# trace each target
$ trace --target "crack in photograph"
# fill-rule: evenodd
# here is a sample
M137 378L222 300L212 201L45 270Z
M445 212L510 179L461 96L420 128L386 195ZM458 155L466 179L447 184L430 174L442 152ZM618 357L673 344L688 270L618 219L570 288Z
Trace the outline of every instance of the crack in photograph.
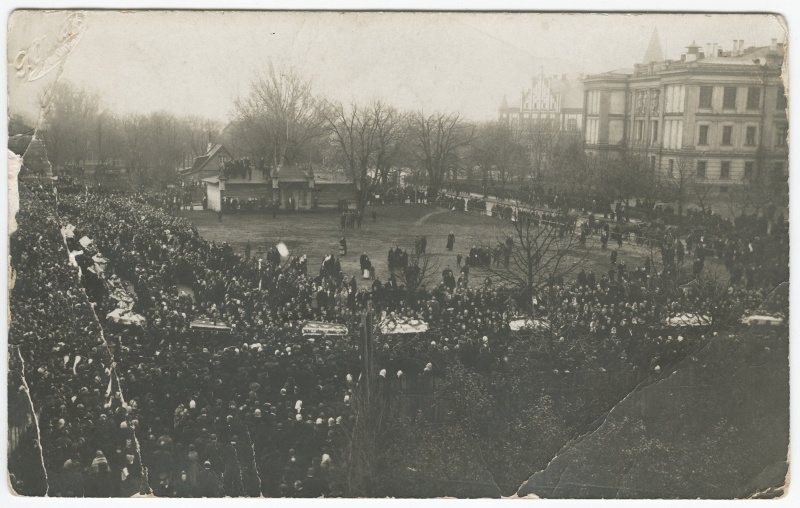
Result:
M781 498L787 493L789 462L789 267L788 22L778 13L383 12L154 10L22 10L8 14L8 180L7 479L10 495L24 497L707 499Z

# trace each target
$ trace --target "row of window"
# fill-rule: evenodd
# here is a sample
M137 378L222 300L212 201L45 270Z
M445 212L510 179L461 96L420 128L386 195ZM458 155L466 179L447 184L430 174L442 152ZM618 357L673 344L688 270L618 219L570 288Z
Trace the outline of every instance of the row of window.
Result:
M709 144L709 133L710 125L698 125L698 146L705 146ZM733 126L722 126L722 133L721 146L732 146L732 138ZM746 133L745 146L755 146L755 132L756 128L752 126L746 126Z
M659 121L650 122L649 135L646 135L644 120L636 120L634 126L633 139L638 144L648 141L653 144L658 143L659 129ZM667 129L665 133L665 148L680 148L679 138L682 133L682 121L666 120ZM744 146L756 147L758 143L757 126L745 126ZM775 146L782 147L786 145L788 133L788 125L782 124L776 126L776 133ZM721 131L721 146L733 146L733 125L723 125ZM710 125L698 125L698 135L697 146L709 146L709 139Z
M647 141L653 144L659 143L659 121L650 122L649 135L646 135L644 120L635 120L633 138L637 145ZM679 137L682 133L682 121L666 120L667 129L665 133L665 148L680 148ZM756 147L758 143L757 126L745 126L745 133L744 146ZM786 145L788 133L788 124L776 125L776 135L775 146L782 147ZM733 146L733 125L723 125L721 132L721 146ZM709 146L709 139L710 125L699 125L697 146Z
M680 149L682 146L681 140L682 136L683 120L665 120L664 143L664 147L670 149ZM635 120L633 139L638 144L645 142L656 145L659 141L659 121L651 121L649 124L649 133L645 135L645 124L643 120Z
M549 110L554 111L558 109L556 101L553 100L548 103L540 102L534 102L532 105L528 103L524 103L523 108L536 111L545 110Z
M738 88L734 86L723 88L723 101L722 105L723 109L731 109L735 110L737 106L737 94ZM699 92L699 101L698 108L708 109L712 108L714 86L701 86ZM748 87L747 92L746 109L752 110L760 108L760 99L761 91L760 87Z
M529 118L527 115L522 119L515 115L510 118L510 124L507 120L506 123L516 128L520 128L524 131L527 128L534 128L546 130L579 130L578 119L574 117L565 118L563 122L559 122L559 118ZM504 114L503 119L508 120Z
M758 137L757 126L745 126L744 146L756 147L758 143ZM786 145L788 133L788 125L784 124L776 125L776 133L775 146L782 147ZM720 144L723 146L733 146L733 125L723 125L721 131L721 140ZM697 146L709 146L709 140L710 125L698 125L698 133Z
M670 85L665 88L665 113L680 113L684 111L683 105L685 96L685 85ZM722 108L733 110L737 109L738 86L727 86L722 88L723 95L722 100ZM759 110L761 101L761 87L746 87L746 110ZM702 109L712 109L715 86L700 86L698 107ZM781 85L778 90L776 102L776 109L786 109L786 103L785 91ZM643 114L644 104L645 90L638 90L635 103L637 112ZM659 90L652 90L651 94L657 105Z
M723 93L722 108L725 109L735 110L737 106L738 87L734 86L727 86L722 88ZM751 110L756 110L760 109L761 95L761 87L748 87L746 94L746 109ZM711 109L713 102L714 86L700 86L699 95L698 107L702 109ZM776 109L785 109L787 105L784 88L781 85L778 89L776 104Z
M684 113L685 85L667 85L665 89L665 96L664 113ZM722 90L722 108L728 110L737 110L738 86L724 86ZM712 109L715 86L699 86L698 109ZM746 110L760 110L761 98L761 87L746 87ZM588 115L599 114L600 91L592 90L587 92L587 102L586 107ZM638 90L633 105L638 114L645 114L646 107L645 100L645 90ZM779 86L777 91L776 108L782 110L787 107L787 103L784 86ZM657 114L660 91L655 89L651 91L651 101L655 108L653 114Z
M696 177L699 179L707 179L708 175L707 171L709 162L705 160L701 160L696 162ZM721 161L720 166L720 171L719 180L729 180L731 177L731 161ZM745 161L744 165L743 180L754 176L755 161ZM784 162L775 162L772 167L773 175L780 176L784 174ZM671 178L675 176L675 163L674 159L668 159L668 174ZM655 162L654 157L651 160L651 166L654 166Z

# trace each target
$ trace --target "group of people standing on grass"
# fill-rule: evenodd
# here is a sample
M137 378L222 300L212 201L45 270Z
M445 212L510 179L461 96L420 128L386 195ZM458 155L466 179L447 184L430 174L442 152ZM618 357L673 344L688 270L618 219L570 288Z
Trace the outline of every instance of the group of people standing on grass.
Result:
M346 210L341 213L340 218L340 230L357 228L360 229L362 224L363 218L362 212L355 210Z
M543 343L532 368L541 370L542 379L563 379L580 369L624 369L653 372L684 356L701 338L701 331L667 328L663 320L676 313L705 312L714 316L734 315L760 306L788 263L788 232L757 217L729 228L712 225L694 232L686 253L702 250L754 274L712 298L700 289L680 287L687 281L671 266L656 267L653 261L610 274L553 274L524 295L494 287L470 288L463 267L459 281L450 269L428 286L411 285L395 274L409 262L403 249L389 250L390 277L360 290L355 277L344 274L336 256L325 256L317 273L302 256L262 260L237 254L231 246L204 240L189 222L170 213L154 194L88 193L59 189L57 204L53 189L35 188L21 194L18 229L10 238L10 259L15 281L10 300L10 387L35 407L39 433L32 430L8 456L12 485L19 493L45 493L55 496L119 496L152 492L159 496L333 496L347 494L347 443L355 421L353 405L360 375L394 377L447 376L451 365L459 364L486 375L501 374L509 361L538 341ZM71 247L60 232L68 225L75 225L75 238L87 235L106 262L104 278L116 276L129 284L144 326L125 326L108 320L105 313L118 305L112 292L89 289L85 272L68 261ZM354 336L370 302L380 319L425 321L429 330L401 341L389 334L376 336L375 372L362 373L354 337L303 336L303 324L310 320L341 324ZM531 315L547 323L549 332L521 337L508 324L519 315ZM190 324L201 316L230 329L213 340L201 340ZM182 293L178 286L191 287L192 295Z
M402 270L408 267L408 252L402 249L399 247L390 248L388 252L387 261L390 275L394 273L397 270Z

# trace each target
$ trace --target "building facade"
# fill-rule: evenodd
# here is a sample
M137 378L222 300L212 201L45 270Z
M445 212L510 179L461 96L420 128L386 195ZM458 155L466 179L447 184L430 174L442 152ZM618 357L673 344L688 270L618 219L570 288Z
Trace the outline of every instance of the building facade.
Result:
M636 155L645 159L650 169L668 177L677 178L676 172L690 167L694 177L723 194L749 176L758 174L788 178L788 120L781 71L786 49L773 38L771 46L744 48L744 40L734 41L729 51L719 48L717 44L702 46L692 43L678 61L668 60L652 61L661 51L648 48L646 60L631 70L620 70L589 76L584 80L584 106L583 135L587 153L615 158L625 155Z
M204 178L199 181L204 182L208 208L218 212L225 198L239 200L264 199L271 204L276 202L283 210L308 210L313 207L315 200L315 178L311 168L289 167L280 167L272 170L266 175L260 171L253 171L249 178L241 175L228 175L221 171L215 176Z
M534 125L544 122L559 131L570 131L578 133L582 127L583 109L583 87L581 81L582 76L556 75L545 75L541 68L540 73L532 78L530 88L524 89L510 103L505 96L499 109L499 121L509 126L519 134L523 134Z
M186 181L198 181L203 183L208 210L220 211L224 199L244 201L256 199L279 204L280 208L286 210L309 210L317 206L335 206L341 199L352 199L355 192L354 185L344 178L331 178L330 174L318 178L311 164L300 166L280 166L265 170L254 169L247 174L225 171L225 162L235 160L222 144L211 145L205 155L195 158L193 165L178 172L179 176Z
M214 144L209 143L207 153L201 156L194 158L191 166L178 170L178 175L180 179L187 182L194 181L200 181L207 178L216 177L226 162L234 159L230 152L220 143Z

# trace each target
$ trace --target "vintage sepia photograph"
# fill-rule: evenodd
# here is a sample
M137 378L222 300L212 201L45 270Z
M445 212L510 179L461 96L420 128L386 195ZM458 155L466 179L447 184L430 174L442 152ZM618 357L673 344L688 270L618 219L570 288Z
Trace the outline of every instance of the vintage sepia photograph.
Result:
M172 10L18 10L7 18L8 175L6 480L9 497L28 498L304 498L769 499L785 497L789 481L789 24L780 13L517 12Z

